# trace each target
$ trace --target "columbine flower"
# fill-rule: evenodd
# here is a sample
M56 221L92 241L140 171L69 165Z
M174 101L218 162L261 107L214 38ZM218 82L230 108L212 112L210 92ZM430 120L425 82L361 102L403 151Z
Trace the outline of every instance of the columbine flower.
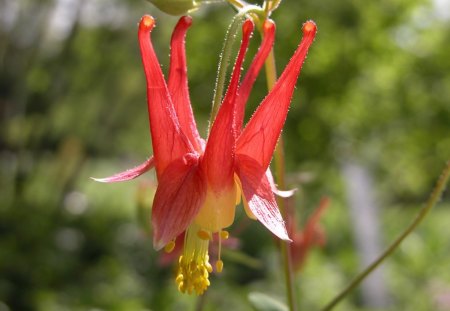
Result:
M308 255L312 248L316 246L325 246L326 238L325 232L319 223L322 216L328 207L330 202L330 200L326 197L321 199L319 205L307 220L303 229L299 229L297 223L297 218L295 212L295 207L287 205L287 210L286 223L288 234L292 239L292 243L289 245L292 264L295 271L299 271L303 266Z
M173 32L171 44L171 58L168 83L164 78L150 39L150 34L156 23L152 17L144 16L140 22L138 34L147 85L148 108L154 156L136 168L97 181L112 182L132 179L155 167L158 184L153 203L152 222L154 231L153 242L156 249L174 250L176 236L186 230L183 252L179 259L176 281L181 292L202 294L210 284L208 278L213 269L209 262L208 246L214 234L218 232L219 257L216 263L216 271L221 272L224 264L220 259L221 240L228 238L228 232L223 230L234 222L235 207L242 200L248 216L259 221L280 239L290 241L273 193L274 189L268 169L275 147L285 121L295 85L303 63L316 32L316 25L310 20L303 25L303 38L297 50L273 89L262 102L245 128L241 131L244 115L245 105L254 82L273 44L275 25L270 19L264 23L264 39L243 81L239 83L242 65L254 24L248 19L243 25L243 38L228 88L206 142L199 135L193 115L188 92L184 39L192 18L182 16Z

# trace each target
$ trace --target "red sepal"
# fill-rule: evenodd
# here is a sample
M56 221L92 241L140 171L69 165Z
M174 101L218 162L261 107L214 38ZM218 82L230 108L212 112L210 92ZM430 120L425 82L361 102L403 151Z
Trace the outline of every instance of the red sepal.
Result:
M281 215L274 196L272 190L271 186L266 176L266 172L262 168L254 159L244 155L237 155L236 164L236 171L241 182L243 194L250 210L263 225L274 234L281 239L291 241L287 233L286 227Z
M158 187L154 197L152 213L152 222L154 230L153 241L155 249L159 250L170 241L174 239L187 228L197 214L204 201L206 193L206 185L205 180L198 166L199 158L194 154L189 154L184 157L174 161L169 164L159 180Z
M266 171L266 176L270 185L271 185L272 191L274 193L278 196L284 198L288 198L294 195L297 190L298 189L284 190L279 190L277 187L273 178L273 176L270 170L270 168L269 167Z
M118 173L109 177L103 178L94 178L92 177L90 178L98 182L109 183L125 181L131 180L136 178L148 171L154 167L154 160L153 156L147 160L143 163L131 169L129 169L123 172Z

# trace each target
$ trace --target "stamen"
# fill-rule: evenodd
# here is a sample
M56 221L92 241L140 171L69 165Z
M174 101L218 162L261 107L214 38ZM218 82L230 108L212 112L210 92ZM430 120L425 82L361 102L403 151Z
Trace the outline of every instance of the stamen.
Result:
M219 273L221 273L223 269L224 264L223 261L219 259L216 263L216 271Z
M164 250L166 253L170 253L174 250L175 246L175 241L171 241L165 245Z
M185 242L183 252L179 259L178 266L177 275L175 280L180 292L190 294L194 293L200 295L204 293L210 284L209 275L213 270L211 265L209 262L208 248L210 233L207 231L202 229L197 225L193 224L187 229L185 237ZM209 238L204 239L207 235Z
M211 236L210 232L203 229L202 229L197 232L197 236L201 239L206 241L207 240L211 240Z
M179 275L176 277L176 281L179 285L182 281L183 282L184 277L182 276L184 275Z
M218 259L216 263L216 271L219 273L221 273L223 269L223 261L221 259L221 250L222 242L221 244L222 238L222 232L227 232L222 230L219 234L218 237Z
M213 272L213 269L210 263L208 261L205 265L208 272L211 273Z
M229 238L229 232L225 230L222 230L220 233L220 237L225 240Z

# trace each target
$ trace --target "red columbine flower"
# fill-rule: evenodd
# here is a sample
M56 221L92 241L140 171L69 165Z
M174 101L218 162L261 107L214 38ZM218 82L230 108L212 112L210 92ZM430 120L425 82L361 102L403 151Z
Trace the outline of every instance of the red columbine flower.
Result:
M180 256L176 281L181 292L202 294L210 284L208 278L213 269L209 262L208 245L214 233L218 233L218 244L229 235L224 229L234 222L235 208L242 196L246 212L251 218L258 219L264 226L281 239L290 240L275 200L272 184L266 173L285 120L295 85L303 63L316 32L316 25L310 20L303 25L303 38L297 50L273 89L262 102L245 128L241 131L246 101L255 80L273 44L275 25L270 19L264 23L264 39L243 81L239 83L242 65L254 24L248 19L243 25L243 38L228 88L206 142L199 135L193 115L188 92L184 39L191 22L191 17L181 17L173 33L171 44L171 58L168 83L166 83L150 39L150 34L156 23L152 17L144 15L139 25L138 35L147 85L148 110L154 155L139 167L97 181L112 182L132 179L155 167L158 186L153 202L152 221L154 232L153 242L156 249L164 248L169 252L175 245L175 238L186 230L183 254ZM224 263L218 258L215 271L221 272Z
M322 216L328 207L330 200L326 197L322 198L318 206L312 214L307 220L303 229L299 229L297 223L297 218L295 212L295 207L288 205L287 210L286 222L288 234L293 239L289 246L291 259L294 270L298 271L302 268L308 254L314 246L323 246L326 241L326 237L325 232L319 223Z

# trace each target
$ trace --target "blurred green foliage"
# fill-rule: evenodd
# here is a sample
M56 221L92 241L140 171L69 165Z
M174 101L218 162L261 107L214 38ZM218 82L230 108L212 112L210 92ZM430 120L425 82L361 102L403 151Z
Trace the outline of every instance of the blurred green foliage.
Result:
M152 250L148 216L155 182L151 174L129 183L106 185L94 183L88 176L104 176L142 162L151 152L145 101L145 85L137 46L136 24L145 12L157 17L157 27L152 36L164 70L168 68L169 38L177 18L165 15L145 1L62 1L0 0L0 310L187 310L203 304L205 310L253 310L246 297L252 290L267 293L284 301L282 274L272 237L262 227L239 216L236 224L243 253L258 259L261 267L225 254L225 273L212 279L212 286L204 300L178 294L173 283L171 267L160 267L159 254ZM321 252L313 252L298 280L299 299L304 310L317 310L332 298L358 270L340 166L344 159L357 159L375 175L376 193L382 207L383 238L388 242L404 227L427 196L450 154L450 21L426 0L339 1L327 0L303 1L285 0L273 15L278 30L275 53L280 73L301 38L301 22L311 18L318 24L319 32L302 72L284 131L290 183L300 188L297 199L303 220L324 193L334 202L323 219L329 241ZM450 285L448 224L450 217L448 192L442 203L387 264L387 285L392 297L390 310L449 310ZM194 13L194 25L188 33L187 48L191 97L199 126L205 134L222 39L233 14L231 7L220 3L207 6ZM260 76L248 106L249 116L266 93L265 80ZM356 292L337 310L363 310L359 296ZM252 49L256 49L259 38L255 34Z

